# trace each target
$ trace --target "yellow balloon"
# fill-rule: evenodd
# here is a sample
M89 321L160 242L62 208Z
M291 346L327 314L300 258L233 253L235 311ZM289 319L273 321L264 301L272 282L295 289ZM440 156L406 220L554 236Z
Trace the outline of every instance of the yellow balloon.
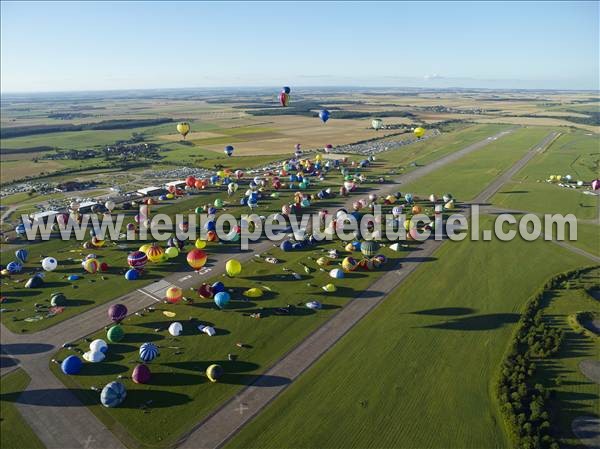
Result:
M242 270L242 266L240 262L235 259L231 259L226 262L226 271L228 275L232 277L236 276L240 274Z
M199 237L195 242L195 247L198 249L202 249L206 247L206 241L202 240Z
M421 127L418 127L413 131L415 136L418 138L422 137L425 133L425 129Z
M184 138L184 140L187 134L188 134L190 130L190 126L189 123L185 122L179 122L177 126L177 130Z
M251 288L245 291L244 291L243 295L247 297L254 298L260 297L263 295L263 291L259 288Z
M140 251L144 253L148 253L147 252L151 246L151 244L144 244L139 248L139 252Z

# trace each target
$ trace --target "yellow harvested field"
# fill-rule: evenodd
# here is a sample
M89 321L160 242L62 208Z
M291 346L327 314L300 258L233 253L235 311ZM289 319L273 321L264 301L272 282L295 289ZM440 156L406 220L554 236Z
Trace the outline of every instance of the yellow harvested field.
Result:
M0 167L0 178L3 183L12 181L32 174L32 163L24 163L16 160L14 161L1 162ZM46 160L41 160L35 164L35 173L50 172L64 168L64 164L58 161Z
M252 140L233 143L237 155L280 154L293 153L295 143L301 143L304 149L313 149L322 148L327 144L340 145L387 135L398 132L397 130L381 130L377 132L370 127L371 120L335 120L334 113L331 118L325 125L316 118L296 116L275 116L269 125L273 132L273 137L261 139L259 135L255 135ZM197 144L203 148L220 153L223 148L222 144L207 145Z

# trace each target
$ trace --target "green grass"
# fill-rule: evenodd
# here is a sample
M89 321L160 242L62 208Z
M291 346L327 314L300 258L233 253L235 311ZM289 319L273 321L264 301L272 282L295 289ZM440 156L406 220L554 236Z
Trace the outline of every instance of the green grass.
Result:
M522 170L499 192L492 199L493 204L502 207L544 213L574 214L581 219L592 219L598 217L598 197L582 194L582 189L575 189L563 188L555 184L544 182L552 175L571 175L574 180L583 180L588 182L597 177L600 169L600 152L598 148L598 137L579 131L561 135L544 153L537 156Z
M333 242L322 246L284 253L277 248L269 252L282 262L275 265L255 260L245 263L242 275L233 279L218 276L213 280L222 280L232 292L232 305L224 311L219 311L211 300L200 300L194 292L184 292L188 297L195 298L195 305L158 305L156 311L145 313L143 317L132 317L125 320L126 338L118 344L111 344L107 359L99 364L86 364L80 376L64 376L54 364L52 369L110 429L131 445L149 447L164 447L212 411L219 404L233 396L302 339L321 325L360 291L365 289L393 263L391 259L380 271L359 271L347 274L344 280L333 281L326 271L320 271L315 261L327 248L343 249L342 242ZM146 341L155 341L161 348L161 357L149 364L154 375L150 385L136 385L127 379L123 380L128 390L128 398L122 407L107 409L98 404L98 394L90 390L91 385L102 386L120 374L129 375L137 360L139 345ZM215 362L220 363L227 373L222 382L213 385L202 375L207 366ZM263 297L245 302L241 293L246 289L258 286L269 287ZM184 336L171 338L166 330L171 321L181 321L184 326ZM219 330L217 336L209 337L198 332L195 327L201 323L211 323ZM273 315L274 310L288 304L297 305L297 311L289 316ZM326 306L316 313L304 307L304 303L313 299L320 301ZM320 288L331 281L339 287L336 293L326 293ZM150 413L146 413L138 407L149 400L153 401ZM302 280L297 280L282 268L288 268L302 275ZM395 261L400 255L384 248L383 252ZM160 310L170 310L178 314L169 320ZM239 354L239 360L231 362L227 360L227 353ZM61 359L73 352L62 350L55 356ZM314 269L310 274L305 274L302 262ZM87 350L87 343L79 340L78 349ZM235 346L238 341L250 346L242 350ZM105 332L101 331L90 338L105 338ZM259 319L248 316L257 311L264 316ZM169 347L180 347L181 354Z
M19 369L3 376L0 379L1 390L0 401L0 447L3 449L36 449L45 447L28 424L22 417L14 404L8 401L2 400L2 396L22 392L30 382L29 376L23 370Z
M472 199L484 188L498 176L526 154L532 146L539 143L549 132L549 128L522 128L509 135L501 138L480 149L473 152L448 165L437 170L421 178L417 181L403 185L402 191L428 195L433 192L437 193L450 192L458 199L463 201Z
M459 243L447 242L434 255L435 261L425 263L302 376L234 437L227 448L380 448L384 447L439 448L503 448L509 446L492 388L499 365L522 307L530 295L554 273L579 266L588 265L588 261L547 242L480 242L465 241Z
M577 416L599 416L598 404L599 394L598 386L580 372L579 363L584 360L597 360L600 352L600 339L588 337L575 332L568 324L568 316L581 311L600 313L600 304L586 293L583 287L588 288L597 284L599 272L595 270L585 275L582 279L566 281L560 288L552 291L546 298L543 316L554 326L560 327L564 333L564 340L558 353L550 358L537 363L539 369L536 374L538 379L545 387L554 391L550 401L550 406L556 419L553 427L562 447L581 447L581 444L571 431L571 423Z
M600 256L600 226L595 224L578 223L577 229L578 231L578 237L576 240L566 242L597 256Z

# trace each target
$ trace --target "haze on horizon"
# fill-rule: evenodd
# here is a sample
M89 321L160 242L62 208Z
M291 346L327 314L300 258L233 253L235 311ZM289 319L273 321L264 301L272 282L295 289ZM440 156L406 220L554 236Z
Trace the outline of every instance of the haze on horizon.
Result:
M211 87L323 86L542 89L599 90L599 2L457 3L440 2L422 3L354 2L229 3L155 2L1 2L1 89L2 93Z

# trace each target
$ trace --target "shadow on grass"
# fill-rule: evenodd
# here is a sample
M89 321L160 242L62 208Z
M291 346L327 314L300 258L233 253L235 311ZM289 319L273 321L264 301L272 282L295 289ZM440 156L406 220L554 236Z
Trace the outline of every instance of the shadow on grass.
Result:
M81 371L77 376L97 376L112 375L121 374L128 371L129 369L128 367L112 363L108 363L104 361L100 363L88 363L84 364Z
M450 330L458 330L475 331L497 329L502 327L507 324L516 323L519 318L519 314L513 313L497 313L493 314L479 315L455 319L454 320L422 327L426 328Z
M228 361L230 360L223 360L219 361L193 361L171 362L163 363L159 365L185 370L192 371L196 373L205 373L206 369L213 364L217 364L221 366L226 373L235 373L253 371L259 368L259 365L251 362L236 360Z
M137 343L152 342L164 339L164 336L156 333L128 332L130 333L126 333L122 341L125 343ZM110 349L112 352L114 344L110 344Z
M476 312L476 309L469 308L463 307L448 307L444 308L428 309L412 312L410 313L420 315L451 316L455 316L466 315L471 314Z

